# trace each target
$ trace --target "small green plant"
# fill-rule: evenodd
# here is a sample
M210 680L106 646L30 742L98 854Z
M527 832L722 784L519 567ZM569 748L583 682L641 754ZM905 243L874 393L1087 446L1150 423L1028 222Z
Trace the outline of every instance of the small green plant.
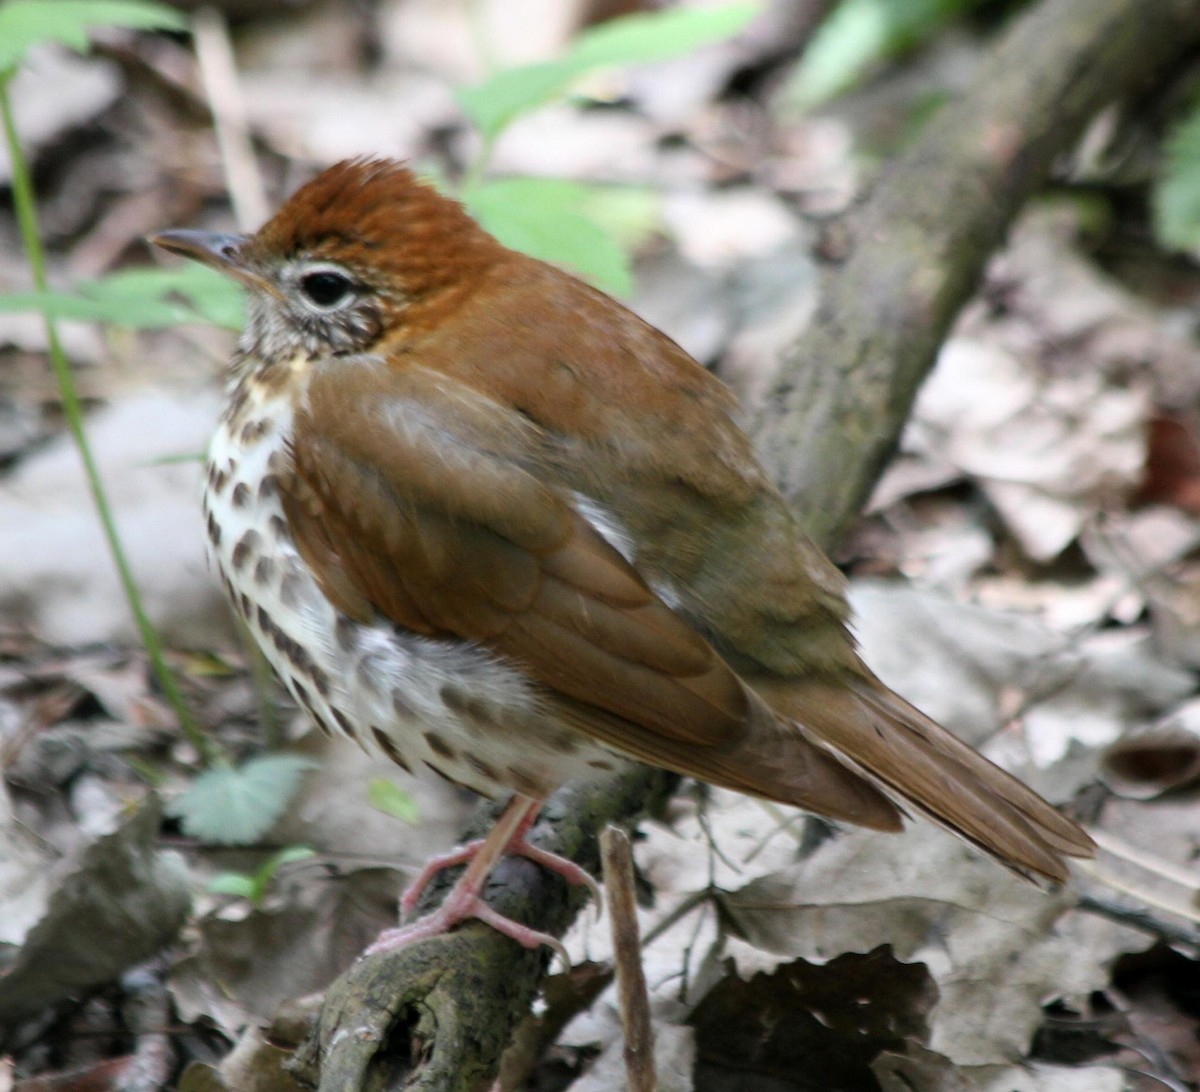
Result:
M254 873L222 872L213 877L207 886L209 891L218 894L226 894L247 899L257 909L262 909L269 886L281 868L287 865L315 857L315 851L306 846L297 845L286 847L271 855Z
M859 84L869 72L883 61L920 46L952 19L980 6L981 0L841 0L824 20L806 49L793 78L790 94L798 106L808 108L829 100Z
M236 330L242 328L244 315L241 295L228 279L212 269L196 263L167 269L145 268L125 270L76 285L73 291L48 290L0 295L0 312L38 311L59 321L97 322L107 325L143 329L168 328L184 324L209 324Z
M387 778L373 778L368 785L368 799L372 806L384 813L410 824L418 821L420 817L419 808L411 795Z
M1200 247L1200 100L1174 126L1166 139L1161 169L1152 192L1152 204L1155 233L1161 244L1173 250L1195 250Z
M41 42L56 42L71 49L85 49L90 28L103 24L138 28L185 29L180 15L168 8L135 0L10 0L0 5L0 118L11 163L14 206L34 285L34 295L44 298L50 294L44 252L30 173L17 132L10 97L11 82L30 47ZM40 306L44 317L50 361L58 384L68 428L77 447L92 496L129 605L156 676L185 733L202 756L211 760L216 747L195 723L163 655L161 644L146 614L113 520L111 510L83 428L83 412L70 368L59 339L56 315Z
M223 845L249 845L260 839L280 817L299 786L302 774L318 764L299 755L269 754L255 757L237 767L223 761L200 774L185 791L168 804L166 813L179 819L184 833L208 843Z
M655 220L655 201L648 192L627 186L615 201L612 188L537 178L484 179L494 146L506 129L517 119L569 94L579 83L601 71L666 60L725 39L740 31L759 11L761 4L743 1L712 8L680 8L613 19L581 33L565 56L557 60L500 70L478 86L458 92L460 105L483 139L482 151L467 175L460 196L483 226L508 246L571 269L611 293L626 294L633 288L628 250L619 243L622 236L640 237Z

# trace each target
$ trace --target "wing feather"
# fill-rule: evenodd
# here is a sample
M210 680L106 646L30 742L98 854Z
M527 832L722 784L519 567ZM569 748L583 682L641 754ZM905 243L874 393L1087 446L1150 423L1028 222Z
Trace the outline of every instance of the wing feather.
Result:
M536 431L518 416L443 376L413 368L398 376L364 361L352 379L333 371L312 377L306 406L295 414L292 450L294 481L283 488L285 512L300 548L327 589L340 589L340 600L367 604L394 622L418 632L481 641L527 668L536 680L555 691L628 721L627 731L645 736L637 750L654 762L659 737L702 747L734 747L747 732L749 695L739 678L694 629L661 601L633 568L574 507L572 492L530 471L538 458Z

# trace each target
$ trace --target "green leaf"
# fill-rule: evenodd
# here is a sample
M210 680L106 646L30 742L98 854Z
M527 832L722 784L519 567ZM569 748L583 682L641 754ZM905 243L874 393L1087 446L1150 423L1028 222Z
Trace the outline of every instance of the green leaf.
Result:
M45 42L54 42L79 52L87 51L89 30L102 26L183 31L187 29L187 22L179 13L166 6L138 0L8 0L0 5L0 74L19 65L30 47Z
M227 278L205 266L191 264L171 269L140 268L124 271L78 285L75 292L23 293L0 295L0 313L35 311L47 313L60 320L95 322L140 329L166 328L188 323L210 324L240 330L244 323L244 308L241 291Z
M596 192L590 187L559 179L507 178L480 183L464 194L465 202L481 224L507 246L571 270L608 292L619 295L632 291L632 276L627 255L611 233L599 225L587 209Z
M800 106L809 107L834 97L859 83L868 71L882 60L912 48L928 37L952 17L978 5L979 0L842 0L821 25L810 42L796 70L790 92Z
M259 874L272 876L283 866L310 859L317 855L311 847L304 845L290 845L282 849L271 857L259 870Z
M215 767L199 775L189 788L169 805L168 813L179 818L184 832L188 835L213 844L248 845L260 838L278 819L299 786L301 774L317 765L312 760L292 755L266 755L255 758L236 768L227 766Z
M519 115L541 106L562 94L581 73L564 61L517 67L498 72L484 83L473 88L457 89L456 96L466 115L487 141L493 139Z
M598 69L660 61L687 54L704 45L726 39L741 30L761 9L760 3L743 1L713 8L678 8L661 12L631 15L605 22L580 34L566 56L559 60L502 70L479 86L458 91L459 103L486 140L491 140L520 114L530 111L566 93L575 82Z
M246 874L231 872L223 872L213 876L206 886L208 891L217 894L225 894L243 898L253 901L257 888L254 877Z
M213 877L207 885L209 891L220 894L227 894L248 899L255 907L261 907L269 885L282 866L315 857L315 851L305 845L295 845L286 847L272 855L252 874L223 872Z
M1152 190L1152 204L1155 232L1160 242L1170 249L1185 250L1200 247L1200 103L1197 103L1189 114L1172 129L1165 142L1162 171Z
M372 806L385 813L408 823L415 823L420 817L419 809L412 796L393 782L385 778L370 779L368 786L368 799Z
M761 11L761 3L737 2L718 7L704 8L679 7L656 12L636 14L603 22L581 33L568 57L572 63L589 68L650 63L685 55L703 46L727 39L739 32Z

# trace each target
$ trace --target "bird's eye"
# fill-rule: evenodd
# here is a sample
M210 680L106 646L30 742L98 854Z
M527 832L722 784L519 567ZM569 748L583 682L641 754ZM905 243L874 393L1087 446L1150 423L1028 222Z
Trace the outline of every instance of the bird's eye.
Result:
M300 285L303 292L310 302L321 308L330 308L343 301L353 290L352 282L345 276L336 272L326 270L307 274L301 278Z

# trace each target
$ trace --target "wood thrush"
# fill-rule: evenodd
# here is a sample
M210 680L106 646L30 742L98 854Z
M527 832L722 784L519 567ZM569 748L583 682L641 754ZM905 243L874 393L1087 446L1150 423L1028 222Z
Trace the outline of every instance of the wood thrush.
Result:
M347 737L414 772L425 767L485 795L517 794L485 843L453 856L471 864L439 912L381 939L383 948L480 916L527 945L548 939L495 914L477 897L488 870L503 852L524 853L578 881L580 871L524 841L541 801L563 781L596 776L632 759L878 830L898 830L905 808L920 811L1020 873L1063 880L1066 857L1091 855L1093 843L1078 826L883 685L860 660L849 632L842 576L803 532L756 460L728 389L676 345L616 302L560 270L503 247L451 201L390 160L352 160L335 165L305 185L253 236L167 231L152 241L228 273L248 288L249 318L232 363L229 400L210 451L204 504L213 555L230 598L296 700L327 734Z

